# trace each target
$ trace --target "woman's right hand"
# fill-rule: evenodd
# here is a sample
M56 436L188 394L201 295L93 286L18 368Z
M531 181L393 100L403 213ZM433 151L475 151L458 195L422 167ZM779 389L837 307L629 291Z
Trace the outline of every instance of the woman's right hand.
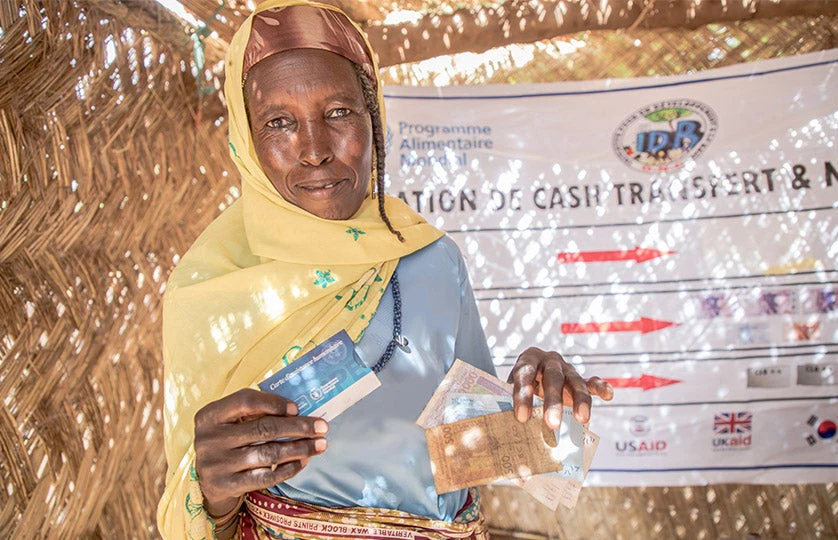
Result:
M224 515L231 511L245 493L273 486L295 475L307 464L310 457L322 453L327 445L323 435L329 430L326 421L317 417L297 416L298 409L294 403L274 394L247 388L210 403L195 414L195 435L196 469L200 486L204 496L204 506L211 516ZM277 439L290 439L278 443Z

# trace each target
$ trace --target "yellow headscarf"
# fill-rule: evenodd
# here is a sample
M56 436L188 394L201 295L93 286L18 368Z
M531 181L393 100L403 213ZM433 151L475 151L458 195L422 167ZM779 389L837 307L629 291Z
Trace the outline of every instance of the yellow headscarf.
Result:
M252 387L326 338L343 329L357 342L372 317L399 258L424 247L443 235L398 199L386 197L384 206L392 224L405 237L403 244L390 232L378 213L377 201L368 194L358 213L348 221L323 220L283 200L261 169L251 138L241 85L243 56L250 35L253 13L235 34L227 54L225 92L227 103L231 154L242 178L242 197L222 214L200 235L170 276L163 306L163 331L165 374L165 443L168 471L165 490L158 507L158 527L165 538L213 538L213 525L202 505L202 496L195 471L194 414L206 404L245 387ZM336 7L304 1L270 0L261 4L254 13L282 6L306 5L341 13ZM383 114L380 83L377 96Z

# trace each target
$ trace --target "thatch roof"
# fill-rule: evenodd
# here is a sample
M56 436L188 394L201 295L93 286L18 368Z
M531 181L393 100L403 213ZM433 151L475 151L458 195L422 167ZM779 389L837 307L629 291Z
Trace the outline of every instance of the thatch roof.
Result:
M708 24L799 16L812 17L838 14L838 3L828 0L733 0L728 2L691 0L539 0L517 0L488 2L475 0L463 0L453 3L434 1L388 2L334 0L327 2L341 7L364 27L383 67L461 52L480 52L505 45L529 43L583 31L673 28L695 29ZM183 0L184 7L218 36L221 42L228 43L239 24L249 11L246 2L238 0L222 4L213 0ZM394 24L383 24L390 14L401 14L404 19L411 12L422 17Z
M0 532L9 537L154 537L154 511L162 486L160 302L168 273L201 229L239 194L227 153L218 65L232 28L247 9L235 1L191 0L183 3L199 21L209 21L209 31L199 31L152 0L22 0L0 4L0 352ZM407 2L357 2L348 7L369 29L386 65L410 59L385 71L388 82L510 82L666 74L835 47L838 2L807 0L508 1L489 5L464 0L455 5L411 0ZM833 518L838 491L833 485L792 487L747 486L655 489L586 489L579 510L547 515L522 494L487 489L485 503L493 527L572 537L715 537L757 531L768 537L838 537ZM476 71L457 70L457 57L430 65L419 61L441 51L480 51L516 40L531 42L532 60L520 65L509 47L500 47ZM396 7L426 14L418 23L383 24Z

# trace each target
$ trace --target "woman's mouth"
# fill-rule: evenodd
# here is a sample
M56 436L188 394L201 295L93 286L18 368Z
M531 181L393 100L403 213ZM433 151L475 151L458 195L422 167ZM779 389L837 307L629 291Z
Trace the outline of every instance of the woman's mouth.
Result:
M306 195L316 197L331 197L335 192L346 184L347 180L346 179L336 180L313 182L297 185Z

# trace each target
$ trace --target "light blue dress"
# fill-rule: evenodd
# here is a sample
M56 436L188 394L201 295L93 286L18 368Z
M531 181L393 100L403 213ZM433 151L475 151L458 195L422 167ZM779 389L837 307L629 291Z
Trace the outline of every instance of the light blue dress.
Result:
M467 494L465 490L439 495L434 488L424 432L415 422L452 363L458 358L490 373L495 373L464 262L456 244L446 236L419 251L401 259L397 267L402 303L402 332L409 341L409 354L396 348L390 361L379 374L382 386L330 422L329 447L322 455L313 457L300 473L270 490L289 498L323 506L362 506L396 509L450 522L464 505ZM393 334L393 296L389 285L377 311L356 349L359 356L368 366L375 365Z

